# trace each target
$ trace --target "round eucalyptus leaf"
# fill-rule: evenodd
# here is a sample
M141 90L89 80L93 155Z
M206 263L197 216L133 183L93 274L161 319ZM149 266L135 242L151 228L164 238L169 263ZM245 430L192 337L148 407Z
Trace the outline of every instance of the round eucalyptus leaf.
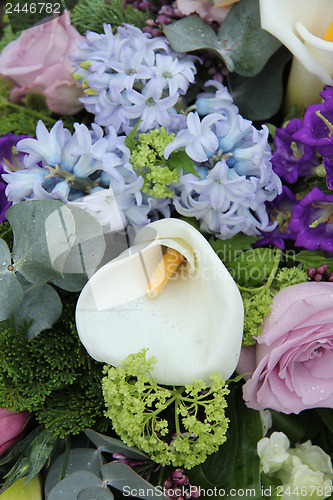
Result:
M83 471L76 471L66 477L55 486L51 491L46 500L77 500L79 493L87 488L92 487L99 487L103 484L100 478L91 472Z
M33 285L20 278L21 283L23 290L23 299L19 307L15 313L15 320L17 324L22 323L23 319L29 320L33 320L33 321L28 330L28 338L30 339L35 337L40 332L51 327L60 317L62 310L62 304L58 294L49 284L35 284Z
M0 321L4 320L11 316L21 303L23 298L23 292L22 288L15 275L14 271L8 271L0 275Z
M110 437L99 433L91 429L86 429L85 432L86 436L93 442L96 447L100 449L104 452L108 452L112 454L117 452L123 454L127 457L136 460L145 460L150 458L145 454L136 448L125 445L121 440Z
M259 0L243 0L234 4L226 18L222 23L218 32L218 37L223 45L223 49L229 56L233 62L234 68L229 68L239 74L250 77L254 76L260 72L270 57L281 45L277 39L261 28L259 8Z
M115 498L109 489L107 489L99 487L90 487L80 492L78 496L78 500L111 500Z
M60 201L52 200L29 200L12 205L7 212L6 216L12 228L14 237L13 253L14 266L30 283L42 283L54 277L55 273L52 263L50 249L54 249L54 244L65 246L67 245L67 232L70 231L70 221L74 225L71 214ZM66 231L61 224L62 213L66 211ZM52 245L48 245L47 237L47 233L51 233L58 236L53 236ZM46 222L56 220L59 214L57 224Z
M135 472L132 468L125 464L118 462L111 462L102 466L101 470L104 480L110 485L123 492L127 495L127 493L136 496L135 493L140 491L140 497L149 500L167 499L167 496L161 494L161 490L157 488L145 480Z
M8 271L8 266L11 265L11 257L9 249L7 244L4 240L0 238L0 275Z
M96 476L101 476L100 469L99 454L95 449L89 448L72 448L70 452L65 474L67 476L71 475L73 472L80 471L90 472ZM63 452L52 464L47 475L44 488L45 492L45 496L47 499L50 492L57 484L64 464L65 455Z

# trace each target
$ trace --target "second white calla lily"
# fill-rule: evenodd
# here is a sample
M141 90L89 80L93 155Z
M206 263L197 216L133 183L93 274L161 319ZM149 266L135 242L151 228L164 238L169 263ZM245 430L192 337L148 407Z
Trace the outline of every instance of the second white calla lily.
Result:
M300 109L321 100L319 93L325 85L333 85L333 41L322 40L333 20L333 0L259 0L260 8L261 26L277 38L293 53L294 57L288 84L286 99L286 108L296 103Z
M92 277L82 291L77 304L76 319L79 336L87 351L94 359L117 366L130 354L148 347L148 356L155 356L157 362L152 373L160 384L181 385L192 382L194 378L210 383L210 375L213 371L220 372L225 381L232 374L237 364L241 347L243 327L243 304L237 286L220 259L203 236L189 224L177 219L164 219L145 226L136 236L135 245L97 271ZM165 248L174 249L185 257L184 261L167 282L157 297L151 299L146 292L161 261Z

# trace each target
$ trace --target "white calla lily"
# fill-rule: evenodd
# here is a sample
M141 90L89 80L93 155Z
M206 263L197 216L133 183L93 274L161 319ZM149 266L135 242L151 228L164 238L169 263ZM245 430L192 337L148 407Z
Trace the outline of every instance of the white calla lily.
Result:
M286 95L286 109L290 108L294 103L301 109L322 99L319 94L324 85L333 85L333 41L322 40L333 20L333 0L259 0L260 8L261 26L277 38L293 53L294 57L288 83Z
M130 354L148 347L148 356L154 355L157 361L153 373L159 383L170 385L181 385L192 382L195 377L210 383L210 374L214 371L219 372L225 380L232 374L237 364L241 347L243 324L243 304L237 286L220 259L203 236L189 224L177 219L163 219L148 225L140 230L135 239L135 245L97 271L92 277L82 291L77 304L76 319L79 336L90 355L96 360L118 366ZM175 274L168 281L157 297L149 298L146 291L163 257L162 251L165 247L179 251L186 259Z

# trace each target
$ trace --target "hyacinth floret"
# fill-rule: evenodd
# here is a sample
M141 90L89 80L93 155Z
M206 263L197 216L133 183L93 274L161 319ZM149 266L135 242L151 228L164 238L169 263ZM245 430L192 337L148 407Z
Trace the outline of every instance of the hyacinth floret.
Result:
M200 229L221 238L229 238L241 231L248 235L256 235L263 231L272 231L277 226L277 221L270 221L266 208L266 202L273 201L282 191L282 183L277 174L273 171L271 163L271 151L268 141L268 130L265 125L258 131L249 120L245 120L238 112L237 108L232 102L228 93L223 92L223 85L215 83L216 93L208 92L206 96L200 93L199 106L202 114L205 110L215 110L200 119L199 112L190 112L187 117L186 126L176 134L175 139L164 148L166 159L175 149L184 148L189 157L194 161L194 168L199 174L199 179L191 173L184 173L174 187L173 202L177 212L184 216L195 217L200 223Z
M150 34L142 32L139 28L129 25L117 28L115 35L110 25L104 25L105 34L99 34L88 32L85 41L78 42L79 50L71 54L71 59L75 65L74 79L81 83L86 96L81 99L87 110L95 115L95 123L106 126L112 124L118 132L129 132L138 120L141 120L139 130L145 131L154 126L173 126L177 125L177 120L172 122L169 115L177 114L175 107L181 95L185 94L190 84L194 82L196 57L173 51L165 37L159 37L151 38ZM154 120L148 117L152 112Z

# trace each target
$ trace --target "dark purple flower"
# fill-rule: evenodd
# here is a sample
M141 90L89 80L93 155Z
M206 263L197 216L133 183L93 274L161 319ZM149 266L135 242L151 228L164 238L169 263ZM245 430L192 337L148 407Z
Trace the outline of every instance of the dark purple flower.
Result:
M333 159L328 158L324 157L323 160L324 165L326 172L326 180L328 188L333 189Z
M22 139L28 137L25 135L15 135L10 132L4 136L0 137L0 223L6 220L5 215L7 209L11 206L11 202L8 201L5 193L6 185L2 179L1 174L5 173L3 166L5 164L14 170L19 168L23 168L23 159L24 155L23 153L19 153L13 156L13 147Z
M333 97L333 87L331 86L325 86L323 91L321 92L320 93L324 100L332 99Z
M290 223L289 228L297 233L295 245L303 247L307 249L314 250L320 249L324 251L333 252L333 194L325 195L319 188L315 187L299 203L294 206Z
M293 135L294 139L310 146L314 146L323 157L333 157L333 99L330 98L320 104L316 104L308 106L305 112L303 120L303 126Z
M285 128L277 128L274 139L274 144L275 150L273 151L272 162L273 169L280 177L285 179L289 183L295 183L298 179L299 176L311 175L314 171L315 167L319 164L318 160L315 156L315 150L314 148L294 139L294 135L298 130L302 128L302 120L295 118L290 120Z
M271 244L281 249L285 249L285 244L284 240L288 239L295 240L298 235L288 226L292 215L292 211L296 201L294 194L287 186L283 186L283 190L281 194L276 197L274 201L266 203L267 212L271 221L277 221L278 223L277 227L272 232L262 232L263 238L256 242L255 247Z

